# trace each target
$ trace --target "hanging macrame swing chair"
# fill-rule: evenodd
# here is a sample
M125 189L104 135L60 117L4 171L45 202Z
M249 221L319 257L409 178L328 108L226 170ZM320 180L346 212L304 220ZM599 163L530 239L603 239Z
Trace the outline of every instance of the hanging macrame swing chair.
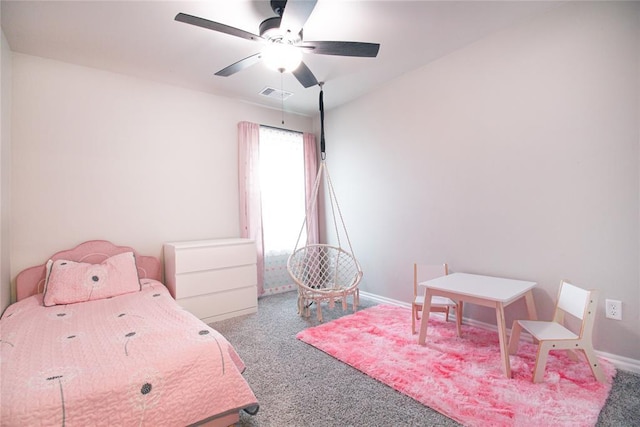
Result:
M298 312L301 316L309 317L311 304L316 303L318 321L322 321L322 302L327 302L332 310L336 301L341 301L343 310L347 310L347 298L351 295L354 313L359 303L359 293L358 286L361 280L363 273L357 260L353 254L353 250L336 196L326 162L324 134L324 113L322 83L320 85L321 147L321 163L317 174L304 221L299 234L294 250L288 259L287 266L288 272L298 287ZM304 246L299 247L303 232L307 228L317 220L311 216L317 206L319 190L324 176L325 180L325 193L330 205L337 245L333 245L310 242L308 237L310 233L306 233L306 241ZM348 246L348 251L341 246L345 239ZM340 228L338 224L338 217L340 222Z

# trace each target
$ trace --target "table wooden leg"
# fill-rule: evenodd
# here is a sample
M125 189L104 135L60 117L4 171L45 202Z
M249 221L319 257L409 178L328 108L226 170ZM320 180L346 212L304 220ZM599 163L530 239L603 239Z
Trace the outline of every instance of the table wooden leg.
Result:
M507 378L511 378L511 373L509 356L508 349L508 343L506 331L504 311L504 307L502 303L496 303L496 311L497 325L499 337L500 352L502 360L503 367L503 371Z
M533 295L533 293L530 289L524 296L529 320L537 320L537 314L534 300ZM535 337L531 337L533 338L533 343L535 344L539 344L539 342Z
M463 305L463 301L458 300L457 302L456 313L456 326L457 336L460 337L462 336L461 327L462 321Z
M533 296L533 293L530 289L525 295L525 300L528 313L529 320L537 320L537 314L534 300Z
M420 323L420 329L418 341L419 345L424 345L426 340L427 331L431 302L432 295L428 288L425 288L424 299L422 311L422 315Z

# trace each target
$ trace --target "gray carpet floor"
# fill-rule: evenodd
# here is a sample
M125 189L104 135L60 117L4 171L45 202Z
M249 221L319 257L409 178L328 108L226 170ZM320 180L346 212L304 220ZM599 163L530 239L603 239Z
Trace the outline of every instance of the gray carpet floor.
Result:
M318 324L314 308L310 319L297 316L296 304L297 292L290 292L260 298L258 312L210 324L231 342L247 366L244 375L256 395L260 405L259 414L252 416L242 413L238 426L313 426L317 427L370 426L460 426L456 422L427 407L328 355L296 339L295 335L301 330ZM597 426L608 427L640 426L640 375L618 370L610 396L600 415ZM339 304L333 309L323 306L324 323L352 312L351 307L345 313ZM373 302L361 298L360 308L374 306Z

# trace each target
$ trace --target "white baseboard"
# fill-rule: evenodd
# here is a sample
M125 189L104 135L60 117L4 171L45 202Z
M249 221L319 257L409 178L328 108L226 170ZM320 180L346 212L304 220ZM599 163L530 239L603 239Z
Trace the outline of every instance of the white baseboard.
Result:
M618 369L639 374L640 374L640 360L628 358L626 357L595 350L597 355L609 361ZM360 291L360 297L380 303L408 308L411 309L411 303L396 300L388 298L362 291ZM497 331L497 327L494 325L467 318L462 318L465 324L479 327L490 330ZM531 336L527 334L523 331L521 338L530 342L532 341ZM435 313L434 314L439 315L439 313Z
M411 308L411 302L404 302L393 299L388 298L373 294L360 290L359 295L363 298L371 300L379 303L391 305L395 306L399 306L407 308Z

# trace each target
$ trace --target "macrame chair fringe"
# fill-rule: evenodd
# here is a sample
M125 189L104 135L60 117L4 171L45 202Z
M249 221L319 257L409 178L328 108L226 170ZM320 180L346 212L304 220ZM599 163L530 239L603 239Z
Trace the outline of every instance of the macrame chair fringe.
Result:
M298 287L298 313L302 316L309 317L311 304L316 303L318 320L323 321L321 303L327 302L332 310L336 301L341 301L343 310L347 310L347 298L351 296L353 301L353 309L355 313L359 302L359 293L358 286L361 280L363 273L357 260L353 254L353 250L337 199L326 163L323 158L320 165L306 213L294 250L287 261L287 270ZM319 189L324 175L325 177L327 193L330 204L337 246L333 245L317 243L311 243L307 240L305 246L298 247L306 226L309 237L309 219L317 204ZM342 247L341 233L345 235L348 251ZM338 228L338 218L342 227Z

